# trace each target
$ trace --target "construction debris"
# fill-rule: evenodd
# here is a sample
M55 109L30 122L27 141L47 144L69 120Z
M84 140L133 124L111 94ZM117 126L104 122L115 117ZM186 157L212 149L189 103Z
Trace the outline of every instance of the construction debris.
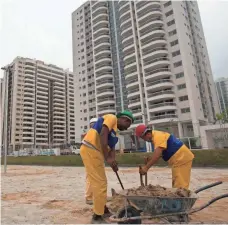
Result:
M157 185L158 186L154 186L150 184L151 185L145 186L141 186L137 188L134 188L125 190L123 195L116 193L115 190L112 190L112 198L108 204L108 206L110 210L112 213L116 213L118 210L123 208L125 204L126 201L124 195L126 195L131 196L135 196L135 195L139 196L158 197L169 197L176 198L185 197L189 197L190 195L190 191L182 188L177 189L167 188Z
M166 188L158 185L156 186L154 186L150 184L151 185L145 186L141 186L137 188L128 189L126 195L132 196L133 195L141 196L145 196L152 197L150 196L157 197L189 197L190 193L190 191L182 188L180 188L176 190L170 188Z

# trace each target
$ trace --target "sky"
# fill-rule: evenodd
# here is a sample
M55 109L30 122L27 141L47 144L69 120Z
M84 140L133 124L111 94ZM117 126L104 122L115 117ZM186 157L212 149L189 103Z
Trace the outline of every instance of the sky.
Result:
M11 62L17 56L39 59L48 63L54 64L60 67L72 69L72 46L71 13L86 1L83 0L0 0L0 67L4 66ZM227 67L228 63L228 1L210 0L201 0L198 1L208 49L214 78L223 77L228 77ZM3 71L0 71L0 77L3 77Z

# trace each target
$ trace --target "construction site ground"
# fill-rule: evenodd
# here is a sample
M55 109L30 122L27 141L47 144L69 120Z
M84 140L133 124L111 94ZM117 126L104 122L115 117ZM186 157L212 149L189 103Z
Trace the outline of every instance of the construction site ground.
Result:
M6 176L3 172L3 166L1 173L2 177L1 186L1 220L2 224L83 224L89 224L92 213L92 208L85 204L84 192L85 188L85 171L83 167L50 167L28 166L8 166ZM195 168L192 170L191 187L192 191L197 188L217 181L223 181L223 184L199 193L199 198L194 206L198 206L214 197L228 192L228 169L202 168ZM207 208L191 216L191 223L227 223L228 219L228 198L218 201ZM167 187L171 187L171 170L168 168L152 168L148 174L148 183L155 185L159 185ZM139 186L140 182L138 168L120 168L119 174L126 189ZM113 188L118 192L121 188L115 175L110 168L107 168L108 190L108 195L111 196L110 190ZM145 223L158 223L158 221L142 221Z

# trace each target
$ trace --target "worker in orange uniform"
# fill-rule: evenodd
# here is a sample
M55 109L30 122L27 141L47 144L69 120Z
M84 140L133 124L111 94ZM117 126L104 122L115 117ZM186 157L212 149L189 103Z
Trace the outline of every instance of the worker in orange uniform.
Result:
M136 136L141 138L145 141L150 142L154 145L154 152L151 158L147 160L147 164L139 168L139 173L143 175L146 174L149 169L158 161L161 156L165 162L166 160L172 168L172 186L175 188L183 188L187 189L189 188L191 172L192 162L194 158L193 154L187 146L183 144L183 142L178 139L172 134L165 132L154 130L143 125L136 126Z
M91 205L93 204L93 197L92 190L90 182L88 178L88 176L86 173L86 189L85 194L86 204ZM98 118L92 118L90 121L90 127L91 129L96 122L97 122ZM83 135L83 139L85 137L86 133Z
M94 212L91 223L94 224L101 224L106 223L104 216L110 213L106 206L107 196L107 178L106 178L104 161L106 161L115 172L119 170L117 164L115 157L115 146L119 139L116 136L117 129L121 131L127 130L133 122L134 120L132 113L128 111L124 111L124 112L117 114L117 116L110 114L104 115L103 117L99 117L97 121L93 126L87 133L84 138L80 150L80 154L82 158L91 187L93 195L93 212ZM108 150L111 149L111 151Z

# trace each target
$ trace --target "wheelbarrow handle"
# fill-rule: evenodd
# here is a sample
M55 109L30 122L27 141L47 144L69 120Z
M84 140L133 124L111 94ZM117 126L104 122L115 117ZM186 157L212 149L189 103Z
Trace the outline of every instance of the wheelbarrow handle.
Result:
M210 201L203 205L199 207L195 208L194 208L188 212L189 215L202 210L210 205L215 202L223 198L228 198L228 193L226 194L224 194L216 197L210 200Z
M218 182L213 183L200 188L196 190L195 191L196 194L202 191L210 188L221 184L224 183L222 181L218 181Z

